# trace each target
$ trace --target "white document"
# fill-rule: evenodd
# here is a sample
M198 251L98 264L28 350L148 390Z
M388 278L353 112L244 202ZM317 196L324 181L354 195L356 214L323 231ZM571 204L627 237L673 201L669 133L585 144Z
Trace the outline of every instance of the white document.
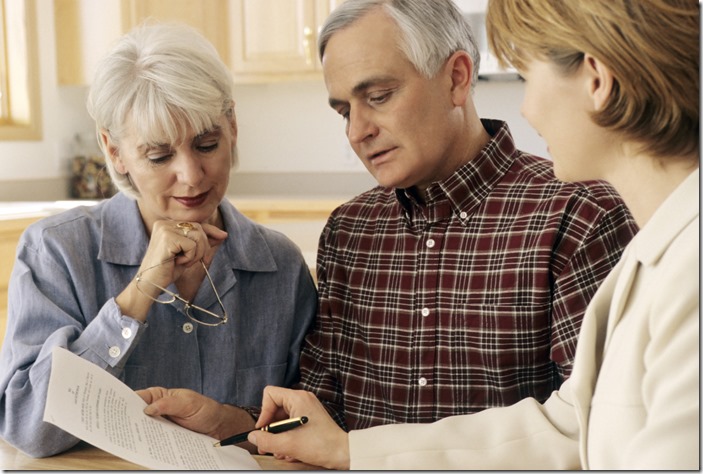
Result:
M142 412L146 404L134 391L103 369L63 348L56 347L52 353L52 368L44 416L44 420L93 445L116 456L150 469L171 470L185 469L192 470L260 470L259 465L247 450L234 446L214 447L216 440L206 435L191 431L161 417L150 417Z

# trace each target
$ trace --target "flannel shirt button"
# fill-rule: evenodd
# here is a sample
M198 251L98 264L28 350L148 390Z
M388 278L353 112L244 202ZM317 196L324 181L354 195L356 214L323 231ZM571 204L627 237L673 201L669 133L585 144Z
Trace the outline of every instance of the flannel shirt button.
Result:
M424 318L425 317L429 316L430 312L429 308L424 308L421 310L421 314Z
M462 220L466 219L468 217L468 213L464 211L462 211L459 216Z
M427 379L423 377L421 377L418 381L419 386L423 387L427 385Z
M435 242L434 239L428 239L426 243L426 246L429 248L433 248L435 246Z

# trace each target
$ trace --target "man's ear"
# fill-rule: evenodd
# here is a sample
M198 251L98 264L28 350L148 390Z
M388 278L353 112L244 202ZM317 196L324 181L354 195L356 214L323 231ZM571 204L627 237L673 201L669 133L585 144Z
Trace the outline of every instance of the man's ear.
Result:
M473 63L468 53L461 51L457 51L449 58L445 66L451 79L452 89L451 88L452 100L455 106L463 106L471 94L471 87L473 72Z
M127 174L127 170L124 164L119 156L118 150L118 146L113 142L108 131L106 130L100 130L100 139L103 145L103 150L106 150L109 158L113 164L113 166L119 174Z
M615 80L609 68L601 61L587 53L584 56L584 66L588 81L588 91L594 107L594 110L598 111L604 108L613 91Z

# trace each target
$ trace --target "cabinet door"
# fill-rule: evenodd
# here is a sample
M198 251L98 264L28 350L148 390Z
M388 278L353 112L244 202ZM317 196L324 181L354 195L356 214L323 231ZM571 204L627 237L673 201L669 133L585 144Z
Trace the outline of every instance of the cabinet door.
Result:
M228 0L54 0L55 27L58 83L64 85L89 84L97 61L107 52L118 37L146 19L151 18L161 21L177 21L186 23L200 30L215 46L226 64L230 64Z
M233 5L233 62L232 66L235 74L242 73L293 73L314 71L316 67L314 50L315 22L315 0L234 0Z
M321 66L317 56L317 35L323 23L333 8L344 0L232 0L231 36L233 49L232 66L236 80L246 82L250 80L254 82L309 77L319 78Z
M160 21L172 21L185 23L198 29L213 43L225 63L229 64L230 60L228 30L228 9L227 0L122 0L122 30L126 32L135 26L150 18Z

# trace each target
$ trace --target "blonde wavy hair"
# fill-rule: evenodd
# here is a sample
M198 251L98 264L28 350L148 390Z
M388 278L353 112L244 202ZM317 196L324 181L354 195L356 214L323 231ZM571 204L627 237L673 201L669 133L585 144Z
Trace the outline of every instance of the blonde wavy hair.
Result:
M640 144L643 151L662 157L684 155L699 151L700 43L700 7L697 0L489 0L486 23L489 46L503 66L510 65L523 70L531 57L552 62L565 74L572 72L583 62L585 52L601 60L611 71L615 79L614 90L605 107L591 116L597 125L622 133L624 137Z

